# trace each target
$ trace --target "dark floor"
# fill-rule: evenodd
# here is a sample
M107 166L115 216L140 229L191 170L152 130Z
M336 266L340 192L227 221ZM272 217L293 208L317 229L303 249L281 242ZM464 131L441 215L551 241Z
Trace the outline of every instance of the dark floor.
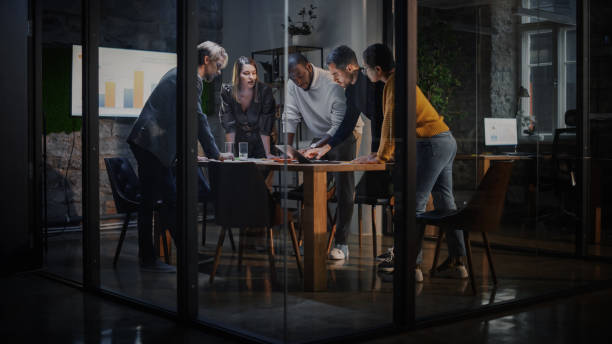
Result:
M3 343L236 343L244 341L230 339L219 334L208 334L198 329L177 325L174 321L133 309L127 306L30 273L0 278L0 337ZM403 334L366 341L366 343L569 343L612 343L612 333L609 328L612 317L609 311L612 307L612 289L560 299L511 312L466 320L445 325L427 328Z
M252 238L242 266L238 269L237 256L226 240L220 265L214 285L208 281L212 263L202 263L199 269L199 318L241 331L256 334L272 340L282 340L286 313L287 337L290 342L311 341L370 329L391 324L392 318L393 287L391 275L376 273L376 263L372 256L371 237L365 236L363 248L359 249L356 237L351 237L351 258L346 262L329 262L328 267L328 292L306 293L302 289L293 256L287 256L287 298L283 294L282 241L277 233L275 246L277 250L276 280L271 279L271 273L265 253L257 250L257 238ZM450 313L464 312L495 304L549 294L612 279L612 264L495 249L493 253L499 284L494 289L483 250L474 246L474 264L478 293L474 297L467 281L429 277L427 273L433 258L434 242L426 241L424 245L425 269L425 281L416 288L416 319L426 319ZM117 268L112 268L112 257L117 243L118 231L104 231L101 235L101 282L104 289L142 300L172 311L176 311L176 274L159 274L140 271L137 262L137 239L135 231L129 231ZM58 234L50 239L47 260L47 271L79 281L81 272L81 232ZM209 225L207 245L199 247L202 254L213 254L218 226ZM392 244L390 236L379 242L379 252ZM446 248L444 244L441 255L446 256Z

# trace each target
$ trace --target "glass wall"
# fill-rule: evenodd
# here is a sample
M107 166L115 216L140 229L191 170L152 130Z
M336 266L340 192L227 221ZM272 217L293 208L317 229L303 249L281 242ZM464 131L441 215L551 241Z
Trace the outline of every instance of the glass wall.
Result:
M176 141L176 121L177 11L175 2L157 2L151 5L140 2L112 3L101 2L99 64L98 80L100 169L99 199L100 205L100 275L102 288L170 310L176 311L177 282L175 233L176 213L176 169L174 153Z
M286 2L282 0L256 2L234 0L209 2L199 8L199 15L206 30L201 30L200 41L209 39L221 43L227 54L227 65L213 82L206 85L208 120L217 145L225 158L224 162L200 160L199 172L210 186L210 190L202 194L203 221L190 230L199 232L198 253L198 320L269 341L282 341L284 337L284 294L287 281L299 281L295 259L289 254L288 227L283 219L280 170L283 166L274 148L279 142L279 122L283 93L284 77L284 14ZM200 156L209 154L201 152Z
M378 245L378 253L392 245L391 230L382 236L383 223L391 226L390 211L389 197L373 203L354 204L353 195L364 170L372 167L353 168L346 164L304 164L294 160L280 160L291 146L306 153L306 149L336 132L347 110L347 85L334 77L326 58L337 46L346 45L356 54L351 76L366 82L362 54L367 45L383 41L383 1L253 1L234 0L222 2L222 6L201 8L200 14L212 22L219 21L218 31L230 59L221 79L213 83L208 118L218 145L224 149L229 142L234 142L234 153L238 159L240 142L247 142L249 149L248 162L253 162L255 171L248 173L248 164L240 162L200 163L213 191L208 201L205 235L199 249L199 319L268 340L305 342L350 334L392 324L392 276L377 274L373 245ZM320 159L349 161L372 151L369 113L350 127L337 146ZM262 105L239 106L233 92L248 92L248 84L241 85L251 67L241 66L241 56L253 59ZM259 122L244 123L243 111L260 116ZM269 134L271 151L258 152L260 143L268 139L265 134ZM378 225L376 241L371 234L372 217ZM230 179L240 168L244 169L242 180ZM275 218L267 219L258 215L274 210ZM251 129L259 129L256 139L250 139ZM251 187L241 187L246 181Z
M439 229L433 226L427 226L424 247L425 260L422 268L426 276L420 293L416 295L417 317L423 318L541 295L609 277L609 265L568 258L576 252L576 237L581 234L579 222L579 192L577 148L577 78L576 1L494 1L476 6L465 2L419 1L419 87L443 118L456 140L457 150L453 163L453 189L456 203L461 212L446 223L447 227L469 231L470 246L461 233L447 232L446 239L439 244ZM589 248L596 242L595 232L587 229L586 237ZM459 239L464 239L467 251L472 250L471 260L462 249ZM439 259L434 263L437 245L441 245ZM467 278L471 269L474 279Z
M81 7L79 2L68 3L56 1L45 1L43 5L43 53L42 60L43 128L44 187L43 194L44 209L43 214L43 236L45 265L48 271L73 281L82 282L83 278L82 215L82 140L81 135L82 123L80 117L72 115L71 101L76 96L79 101L82 94L72 92L73 45L80 44L81 38Z
M593 228L582 232L578 213L580 188L577 137L579 124L577 2L565 0L469 1L418 0L418 24L417 61L416 119L403 108L406 85L394 83L395 71L407 72L406 32L393 32L407 23L406 5L387 0L287 1L211 0L197 2L197 37L199 65L192 67L197 95L197 206L192 216L198 220L188 228L177 227L176 194L194 192L176 183L176 146L185 129L176 123L177 78L178 2L101 2L99 33L99 142L100 286L102 290L260 341L288 343L322 341L402 324L414 310L417 321L466 312L501 303L536 297L609 278L611 265L574 258L579 237L585 236L590 254L607 255L606 155L593 170ZM46 122L46 263L48 271L76 281L82 281L81 176L81 7L59 2L45 2L43 99ZM394 259L415 242L423 252L400 271ZM402 190L416 191L416 226L401 225L410 198ZM184 233L197 240L197 251L184 254L176 244ZM416 122L416 147L406 147L407 138L410 121ZM394 294L398 287L414 280L414 292ZM197 273L178 280L177 268ZM411 238L410 245L399 245L393 238ZM416 159L402 160L414 148Z
M610 37L606 18L610 15L610 10L604 1L591 1L590 5L589 26L590 35L589 40L590 57L589 62L589 80L590 138L592 162L591 193L591 206L592 212L594 245L589 248L589 253L594 255L610 257L612 253L610 249L611 239L610 204L610 185L609 178L612 156L608 147L606 136L610 133L612 106L609 97L604 96L610 92L610 85L605 79L605 75L610 72L609 59L610 61Z

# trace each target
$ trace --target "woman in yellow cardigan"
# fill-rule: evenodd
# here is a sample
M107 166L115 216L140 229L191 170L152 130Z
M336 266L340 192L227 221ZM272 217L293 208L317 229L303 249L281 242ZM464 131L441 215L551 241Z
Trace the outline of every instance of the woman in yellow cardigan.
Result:
M429 194L433 195L435 209L456 209L452 188L452 168L457 148L455 139L446 124L417 85L416 92L416 190L416 214L425 212ZM381 81L385 83L383 94L383 121L379 148L377 152L357 159L355 161L371 163L382 163L394 160L395 141L393 133L395 109L395 64L392 53L384 44L373 44L364 51L363 58L368 78L373 82ZM450 230L446 233L449 252L449 258L436 269L438 275L445 275L464 279L469 276L462 262L465 251L462 232L457 230ZM415 270L415 280L420 283L424 278L420 266L423 260L421 245L423 236L423 231L419 234L418 253ZM393 249L380 257L383 261L379 266L380 271L393 272L394 268Z

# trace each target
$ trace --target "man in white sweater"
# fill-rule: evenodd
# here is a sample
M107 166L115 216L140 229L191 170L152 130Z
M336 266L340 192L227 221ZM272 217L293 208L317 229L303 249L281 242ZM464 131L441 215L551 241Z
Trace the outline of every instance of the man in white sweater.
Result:
M284 129L288 136L288 144L292 145L298 123L303 121L313 135L317 138L310 148L322 147L335 133L341 124L346 112L346 101L344 90L334 82L329 72L314 66L301 54L291 54L288 59L289 77L283 117ZM350 172L332 174L336 187L336 197L338 201L338 212L335 239L335 246L330 252L330 259L339 260L348 258L349 253L347 239L354 206L354 173ZM353 134L326 154L326 159L333 160L349 161L354 159L356 154L356 148L361 137L363 122L360 118Z

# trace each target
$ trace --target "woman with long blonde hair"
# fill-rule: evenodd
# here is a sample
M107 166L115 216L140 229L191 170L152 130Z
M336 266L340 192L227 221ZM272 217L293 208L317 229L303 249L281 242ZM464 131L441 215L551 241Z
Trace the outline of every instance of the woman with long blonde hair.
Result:
M273 129L276 107L271 88L258 81L257 66L253 59L242 56L234 62L232 84L223 86L221 93L222 102L219 116L225 132L226 142L248 142L248 158L260 158L271 157L270 150L270 135Z

